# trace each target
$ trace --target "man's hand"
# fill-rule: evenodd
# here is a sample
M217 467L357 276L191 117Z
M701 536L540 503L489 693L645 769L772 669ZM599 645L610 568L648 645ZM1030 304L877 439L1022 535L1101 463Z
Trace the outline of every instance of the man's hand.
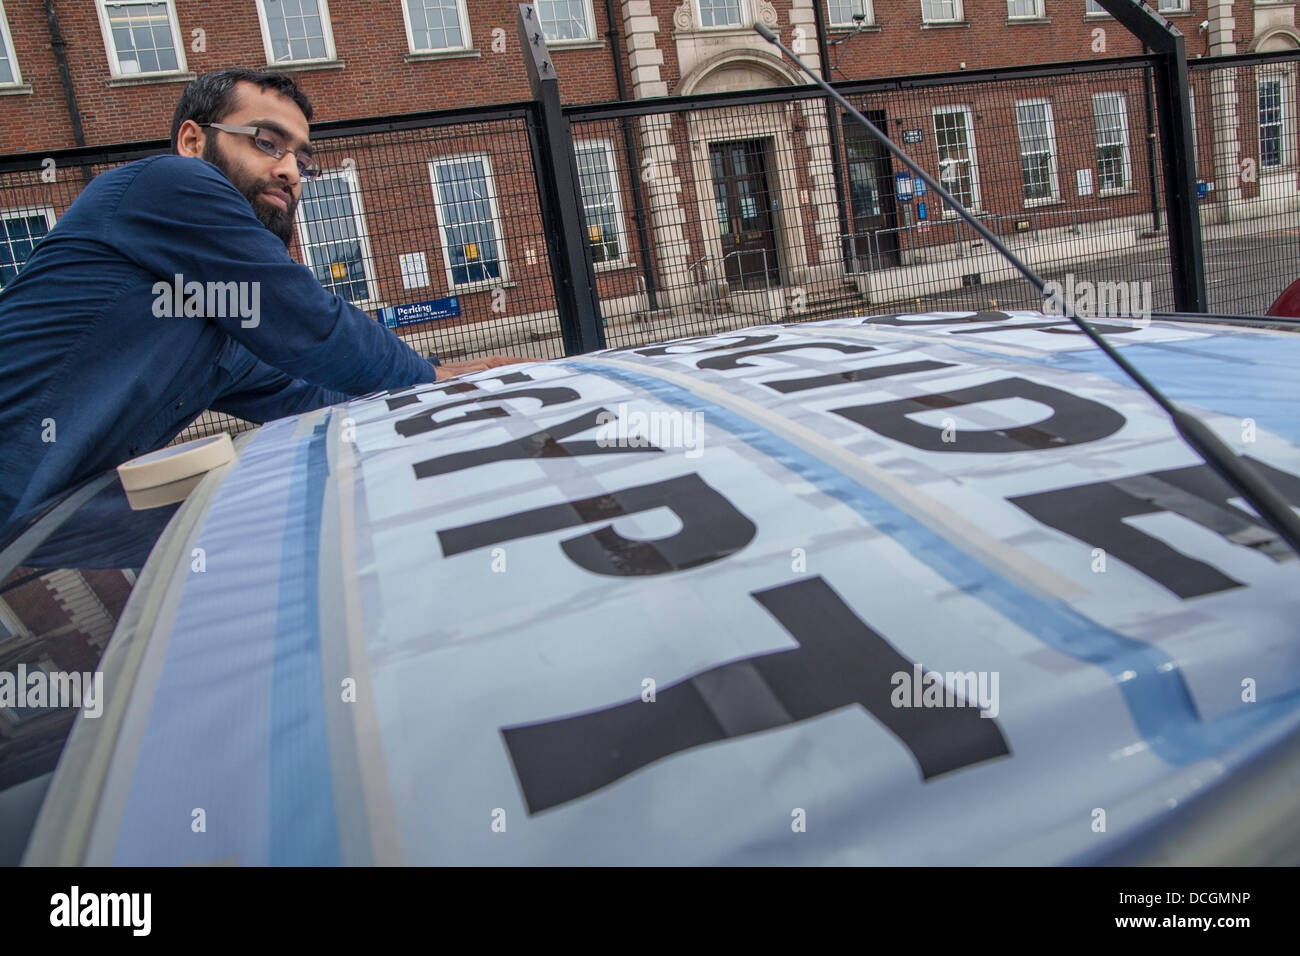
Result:
M440 381L461 375L507 365L537 361L533 359L502 355L491 355L486 357L459 362L445 363L437 368L437 380Z

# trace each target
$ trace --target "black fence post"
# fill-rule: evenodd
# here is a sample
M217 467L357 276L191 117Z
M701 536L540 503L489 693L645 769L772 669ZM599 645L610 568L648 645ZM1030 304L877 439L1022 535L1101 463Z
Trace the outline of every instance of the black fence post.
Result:
M1131 0L1096 0L1112 17L1151 49L1157 58L1155 70L1155 90L1168 222L1175 312L1207 312L1207 299L1191 124L1185 44L1183 35L1152 9Z
M606 347L594 270L583 209L575 154L569 122L562 112L556 73L548 53L539 15L531 3L518 4L518 33L536 107L536 121L530 121L529 128L541 214L545 231L565 355L576 355Z

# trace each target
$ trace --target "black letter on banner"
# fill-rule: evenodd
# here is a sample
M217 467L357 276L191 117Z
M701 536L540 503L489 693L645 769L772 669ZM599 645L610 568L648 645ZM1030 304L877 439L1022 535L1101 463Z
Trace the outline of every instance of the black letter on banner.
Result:
M728 344L712 346L688 352L670 352L669 349L695 343L691 340L684 340L651 347L635 349L637 354L645 356L679 356L684 357L705 352L719 351L740 348L751 348L769 343L778 337L774 334L766 335L742 336L739 341ZM706 337L702 341L709 341ZM698 337L695 341L702 340Z
M608 524L596 531L562 541L561 548L573 562L592 573L615 576L650 575L688 569L724 558L746 547L756 532L755 525L718 492L695 473L666 480L437 532L442 550L446 557L507 541L665 507L673 511L684 527L674 536L648 541L625 539Z
M764 382L765 386L786 394L812 389L856 382L869 381L906 374L955 367L954 363L925 360L864 368L797 379L779 380Z
M1099 440L1117 432L1127 421L1120 413L1106 405L1048 386L1014 377L951 392L930 394L878 404L841 408L832 411L885 436L923 450L950 452L1004 453L1057 448ZM1053 409L1054 415L1034 425L992 430L964 429L956 442L943 442L943 429L920 424L905 417L920 412L956 407L1009 398L1021 398L1042 403Z
M757 348L726 356L712 356L698 361L696 367L702 369L725 370L746 367L756 367L751 363L741 362L742 359L760 355L777 354L806 349L831 349L847 354L875 351L875 347L850 345L841 343L809 341Z
M446 410L472 404L512 398L537 398L543 407L560 404L579 399L580 395L574 390L566 387L541 387L520 389L512 391L486 393L477 397L428 407L419 413L395 423L395 430L404 437L410 437L454 424L490 417L506 417L509 413L503 410L496 409L473 412L459 418L441 422L435 421L433 415Z
M432 393L460 394L479 390L477 382L497 380L504 385L519 384L535 380L530 376L521 372L513 372L479 379L475 382L456 382L438 386L400 393L400 397L387 399L389 410L396 410L414 404L418 404L418 396Z
M662 452L661 448L653 446L611 445L602 446L596 441L581 441L563 444L557 440L603 425L599 417L603 413L614 418L613 413L601 408L543 430L493 446L454 453L416 463L413 467L417 479L433 477L497 461L545 458L555 458L629 452Z
M1210 565L1190 557L1125 522L1126 518L1163 512L1176 513L1241 546L1254 548L1276 561L1291 560L1295 555L1273 530L1227 501L1237 494L1206 464L1010 498L1011 502L1041 522L1121 560L1183 599L1241 587L1241 583ZM1294 505L1300 505L1300 478L1250 458L1246 460L1259 471Z
M1009 748L995 719L980 717L978 706L893 708L891 675L902 672L911 680L914 665L853 612L822 578L814 577L751 594L798 640L798 648L764 654L714 667L658 692L653 706L637 699L596 711L534 724L501 729L531 814L586 795L656 761L702 745L780 727L844 707L862 706L911 752L923 780L993 758L1009 755Z

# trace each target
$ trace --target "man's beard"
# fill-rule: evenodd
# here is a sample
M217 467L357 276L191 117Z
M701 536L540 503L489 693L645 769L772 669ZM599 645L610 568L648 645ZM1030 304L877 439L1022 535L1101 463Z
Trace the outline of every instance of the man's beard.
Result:
M278 180L259 180L240 175L233 169L217 146L216 136L209 136L205 142L202 158L216 166L247 199L259 221L285 244L286 248L290 246L293 234L293 221L299 199L288 195L288 208L282 211L266 200L263 194L270 187L289 193Z

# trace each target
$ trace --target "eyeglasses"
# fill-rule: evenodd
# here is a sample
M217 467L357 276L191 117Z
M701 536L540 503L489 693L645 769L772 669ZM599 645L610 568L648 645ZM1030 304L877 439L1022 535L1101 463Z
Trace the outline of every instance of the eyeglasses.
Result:
M255 146L263 152L277 159L282 158L289 150L281 136L273 130L250 126L232 125L221 123L203 123L200 127L212 127L229 133L251 137ZM294 154L300 174L303 178L310 179L317 177L322 173L322 169L310 154L301 150L295 150Z

